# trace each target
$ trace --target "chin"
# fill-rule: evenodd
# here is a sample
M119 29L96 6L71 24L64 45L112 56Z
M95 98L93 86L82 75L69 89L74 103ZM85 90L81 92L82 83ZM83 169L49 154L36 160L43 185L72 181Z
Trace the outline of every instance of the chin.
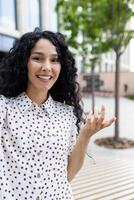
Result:
M52 88L52 87L41 87L37 88L38 90L44 92L42 91L47 92Z
M53 82L46 84L48 83L42 84L37 86L38 90L44 91L42 90L46 91L45 92L50 90L52 88L56 81L54 82Z

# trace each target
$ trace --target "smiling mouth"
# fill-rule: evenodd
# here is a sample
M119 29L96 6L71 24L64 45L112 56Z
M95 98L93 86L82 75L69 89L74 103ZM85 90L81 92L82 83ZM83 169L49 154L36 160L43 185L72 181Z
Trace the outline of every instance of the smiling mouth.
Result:
M45 80L45 81L53 79L52 78L52 76L46 75L37 75L37 79L38 78L41 80Z

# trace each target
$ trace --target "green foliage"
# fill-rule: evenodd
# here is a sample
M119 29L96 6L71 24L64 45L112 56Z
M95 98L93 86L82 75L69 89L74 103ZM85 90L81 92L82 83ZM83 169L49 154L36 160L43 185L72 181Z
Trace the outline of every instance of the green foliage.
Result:
M104 46L101 41L102 35L102 31L96 26L97 24L95 17L95 12L91 12L92 8L92 4L91 1L85 1L87 2L80 0L75 1L69 0L65 1L63 0L59 0L57 4L57 5L56 9L59 14L60 22L59 20L59 25L61 29L65 30L70 32L70 33L67 39L68 43L74 48L75 48L80 51L80 52L83 56L89 54L89 53L96 54L100 53L105 50ZM89 46L90 48L90 53L89 50Z
M111 1L105 0L101 0L101 2L103 1L103 6L100 7L101 13L106 18L103 18L103 26L101 27L103 32L105 32L105 39L106 43L108 43L111 49L112 49L117 53L121 55L124 51L129 42L134 35L134 30L129 30L127 29L127 25L131 17L134 16L134 13L131 7L129 6L131 5L133 1L119 0L113 0ZM101 19L100 22L98 23L101 23Z
M134 2L134 0L111 0L113 1L105 0L76 0L78 1L70 0L59 0L57 3L56 10L59 15L59 25L62 30L70 31L68 35L67 40L70 45L80 51L84 56L90 53L95 55L106 52L110 49L113 49L117 53L121 55L128 44L130 40L134 34L134 30L127 30L126 27L127 23L134 14L130 5ZM81 39L78 38L81 37Z

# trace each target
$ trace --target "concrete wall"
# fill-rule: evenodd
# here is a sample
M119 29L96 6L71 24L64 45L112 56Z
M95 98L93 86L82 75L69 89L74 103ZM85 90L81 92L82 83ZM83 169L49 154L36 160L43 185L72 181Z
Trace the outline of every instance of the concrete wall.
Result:
M129 94L134 94L134 72L121 72L120 75L120 95L123 96ZM115 76L115 75L113 72L107 72L103 73L98 74L100 75L100 79L103 80L104 84L105 85L101 86L101 90L112 91L113 91L114 94L114 90ZM85 81L83 79L83 75L85 75L81 73L78 80L80 84L81 88L86 85ZM127 86L127 91L125 91L125 83Z

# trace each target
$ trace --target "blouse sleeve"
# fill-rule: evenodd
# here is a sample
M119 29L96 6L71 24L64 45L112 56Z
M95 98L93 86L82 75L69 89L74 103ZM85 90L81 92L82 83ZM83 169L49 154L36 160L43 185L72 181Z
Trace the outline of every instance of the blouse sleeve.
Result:
M68 156L71 154L75 145L78 133L77 127L76 124L77 119L73 112L73 109L72 111L72 116L71 129L70 134L69 145Z
M1 129L3 125L6 113L5 99L4 96L0 95L0 131L1 133Z

